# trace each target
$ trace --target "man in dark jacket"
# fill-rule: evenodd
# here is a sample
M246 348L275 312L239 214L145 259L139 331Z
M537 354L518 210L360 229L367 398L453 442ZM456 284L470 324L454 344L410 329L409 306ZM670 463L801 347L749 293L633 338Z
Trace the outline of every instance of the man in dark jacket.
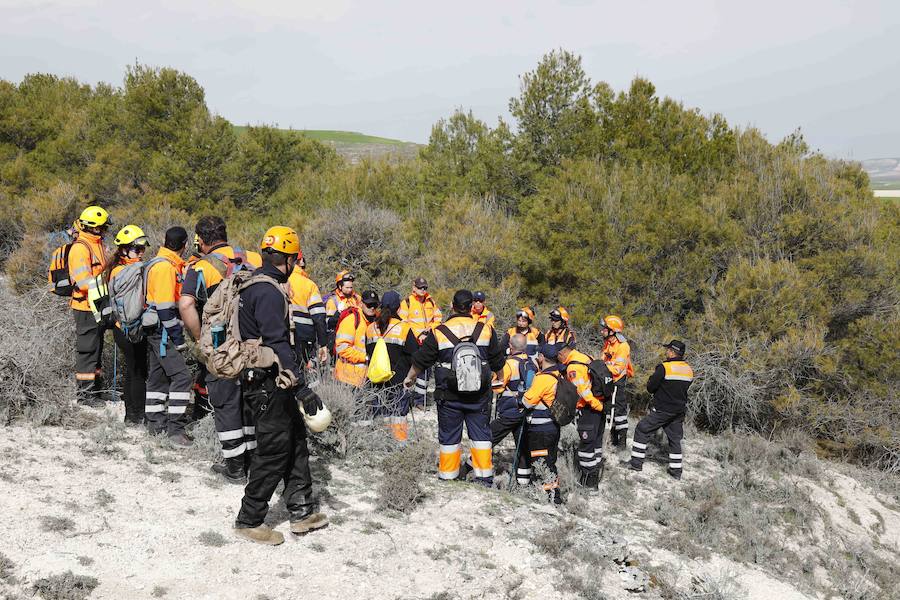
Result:
M630 460L624 463L630 470L641 471L646 454L647 444L653 434L662 427L669 441L669 462L667 472L673 478L680 479L682 474L682 452L683 424L688 399L687 392L693 378L693 371L689 364L683 360L686 348L684 343L678 340L673 340L664 346L666 350L666 360L657 366L647 383L647 389L653 396L653 405L649 414L640 421L635 430Z
M464 422L471 442L470 452L475 480L486 485L493 484L492 435L490 427L491 385L491 371L500 371L504 364L504 356L492 326L478 321L471 316L473 293L468 290L460 290L454 293L451 316L444 323L427 332L420 349L412 356L412 365L404 381L404 387L412 389L418 375L435 366L435 399L437 403L440 452L439 478L444 480L455 479L460 475L462 430ZM461 373L454 364L455 348L465 342L474 343L480 356L480 388L473 391L458 391L470 388L472 372Z
M253 278L260 278L259 282L241 291L238 314L240 336L245 340L260 339L263 346L270 348L279 359L272 367L247 369L242 376L244 400L252 411L257 439L257 448L251 459L248 481L234 528L238 536L261 544L276 545L284 541L283 535L264 525L269 500L280 482L284 481L283 499L290 514L291 532L301 534L323 527L328 523L326 516L317 512L313 495L305 423L297 403L302 403L306 417L313 417L324 408L319 398L307 385L290 341L288 301L284 287L295 264L300 247L297 233L286 227L273 227L267 231L261 244L263 267L253 272Z

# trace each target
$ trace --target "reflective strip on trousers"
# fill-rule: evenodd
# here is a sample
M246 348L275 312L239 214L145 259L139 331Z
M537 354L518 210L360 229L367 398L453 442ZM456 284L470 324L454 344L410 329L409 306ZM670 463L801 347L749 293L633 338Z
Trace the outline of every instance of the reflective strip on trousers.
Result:
M222 449L222 453L224 458L232 458L240 455L244 453L247 446L244 442L235 448L231 449Z
M149 405L145 405L145 413L155 413L159 412L160 413L165 412L166 409L165 404L151 404Z
M228 430L230 431L218 432L217 436L220 441L228 441L243 438L243 430Z
M186 405L176 405L170 404L166 412L169 414L182 414L186 413L187 407Z

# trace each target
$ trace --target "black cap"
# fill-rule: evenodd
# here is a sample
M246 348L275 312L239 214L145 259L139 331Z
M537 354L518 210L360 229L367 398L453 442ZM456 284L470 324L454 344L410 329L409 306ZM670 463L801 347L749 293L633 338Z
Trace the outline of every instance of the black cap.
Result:
M473 295L471 291L464 289L462 289L455 292L452 301L453 307L464 310L469 310L473 301Z
M371 290L365 290L361 295L362 300L363 304L370 305L379 305L379 298L376 292Z
M417 277L414 281L413 283L415 287L423 289L427 289L428 285L428 283L426 279L422 277Z
M557 344L545 343L539 348L539 353L546 358L554 361L558 359L559 347Z
M476 301L484 303L483 302L485 301L486 297L485 293L482 291L475 291L473 294L473 300Z
M686 347L685 343L677 339L673 339L668 343L663 345L663 347L673 350L681 356L685 355Z

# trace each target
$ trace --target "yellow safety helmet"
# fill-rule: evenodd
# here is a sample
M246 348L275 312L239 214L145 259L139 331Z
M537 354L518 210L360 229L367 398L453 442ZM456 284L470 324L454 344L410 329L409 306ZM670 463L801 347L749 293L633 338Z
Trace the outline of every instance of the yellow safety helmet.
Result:
M114 244L117 246L129 245L144 246L150 246L149 241L141 228L132 224L124 227L117 233L114 239Z
M601 320L601 328L606 328L610 330L615 333L621 333L624 328L624 322L622 318L618 316L614 315L608 315Z
M97 206L90 206L83 210L78 219L78 222L81 227L101 227L107 225L111 225L110 217L107 211L101 207Z
M293 229L283 226L275 226L268 229L265 233L260 245L260 250L271 250L290 255L297 255L300 251L299 235Z

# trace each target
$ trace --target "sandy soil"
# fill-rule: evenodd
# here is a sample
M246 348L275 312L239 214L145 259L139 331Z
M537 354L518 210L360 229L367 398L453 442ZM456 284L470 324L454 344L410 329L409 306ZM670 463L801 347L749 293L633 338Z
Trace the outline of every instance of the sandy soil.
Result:
M378 510L375 488L381 474L374 469L316 458L313 470L331 526L301 538L290 535L284 505L274 504L268 521L285 534L286 543L279 547L262 547L233 538L230 528L243 488L223 483L208 470L208 461L170 449L136 429L98 428L92 431L11 426L0 437L0 455L6 457L0 468L0 552L14 562L17 585L0 585L0 591L23 590L30 595L30 584L40 577L69 570L99 579L91 598L208 598L213 599L320 598L582 598L563 583L569 578L557 562L534 546L533 537L568 522L595 543L602 558L621 552L628 560L601 558L589 575L599 582L595 589L607 598L660 598L660 592L652 586L638 593L625 590L629 567L667 569L675 581L688 582L698 573L730 573L748 598L802 599L811 597L760 569L717 557L698 561L653 549L650 524L609 519L602 494L588 498L577 516L521 497L458 482L425 481L427 499L409 516ZM863 486L846 476L836 474L836 490L812 489L812 496L850 535L875 537L883 544L900 544L900 519ZM638 499L649 497L671 483L654 464L633 481ZM852 503L858 519L851 518L839 499ZM48 524L53 517L72 520L70 526ZM691 485L690 470L680 485Z

